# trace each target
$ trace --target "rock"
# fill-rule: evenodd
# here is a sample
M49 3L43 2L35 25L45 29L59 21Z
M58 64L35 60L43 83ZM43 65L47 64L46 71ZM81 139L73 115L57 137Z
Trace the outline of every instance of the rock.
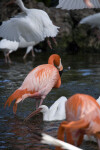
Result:
M62 49L68 51L75 51L82 50L87 51L87 50L91 52L91 49L97 50L98 52L100 45L100 43L98 31L100 33L99 29L91 29L89 26L85 25L78 25L79 21L84 17L95 13L99 11L99 9L92 9L76 10L70 11L58 9L51 7L49 8L45 6L42 2L37 3L36 1L32 0L24 0L25 6L29 8L34 8L41 9L47 12L50 17L55 25L60 27L59 32L59 33L56 38L58 45L57 47L54 47L54 49L61 50L62 52ZM0 0L0 22L1 22L10 18L20 12L20 8L14 4L8 6L4 5L9 1L7 0ZM48 46L46 46L46 41L39 43L40 48L44 49L45 50L50 50Z

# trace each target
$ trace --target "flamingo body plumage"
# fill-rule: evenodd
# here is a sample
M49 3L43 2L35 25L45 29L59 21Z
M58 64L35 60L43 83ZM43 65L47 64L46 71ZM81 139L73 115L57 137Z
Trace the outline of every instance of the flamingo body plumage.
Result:
M60 140L64 140L64 132L66 132L67 140L68 143L79 146L82 142L83 141L83 137L85 134L89 136L92 135L97 138L99 150L100 148L100 107L99 105L93 97L88 95L82 94L76 94L72 96L66 101L66 121L62 122L59 128L58 133L58 137ZM63 150L59 147L57 147L56 150Z
M16 99L15 103L13 107L13 110L15 114L17 109L17 105L21 100L22 102L25 98L30 97L38 99L40 99L40 105L41 105L47 94L51 91L53 87L58 88L59 88L61 84L61 80L59 72L60 71L64 68L63 67L61 63L61 59L59 55L55 54L54 54L49 57L48 64L44 64L37 67L32 70L27 76L21 86L21 87L16 90L8 99L5 104L6 107L7 103L9 107L11 103L11 102ZM58 70L54 65L58 66ZM36 102L38 106L38 101L36 101Z

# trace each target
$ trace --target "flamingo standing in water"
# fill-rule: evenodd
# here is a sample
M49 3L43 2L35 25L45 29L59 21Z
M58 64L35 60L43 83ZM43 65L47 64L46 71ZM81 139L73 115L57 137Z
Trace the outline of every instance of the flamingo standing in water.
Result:
M56 40L54 38L58 33L59 32L58 29L60 27L55 26L52 22L50 18L46 12L42 10L38 9L29 9L25 7L23 2L21 1L23 0L13 0L8 3L8 4L15 3L21 8L22 12L17 15L9 20L5 21L3 21L1 26L0 27L0 38L1 36L4 40L5 39L12 41L15 41L19 43L19 48L23 48L31 46L32 47L41 42L42 40L43 42L46 37L48 40L48 44L52 50L52 46L50 41L49 38L50 37L52 38L55 44L57 44ZM25 59L28 53L28 52L28 50L24 56ZM34 50L31 48L32 51ZM32 52L33 55L34 57L34 55Z
M51 91L53 87L55 88L59 88L61 84L61 78L60 76L62 72L63 68L61 61L61 60L60 56L56 54L52 54L49 58L48 60L48 64L44 64L37 67L32 70L27 76L21 86L21 87L16 90L8 99L5 104L6 107L6 105L10 106L11 102L16 99L15 103L13 107L13 112L16 113L17 108L17 104L21 101L28 97L36 98L37 99L36 104L36 108L42 104L44 99L45 99L46 95ZM40 99L40 104L38 104L38 100ZM55 64L57 67L57 68L54 66Z
M100 107L99 105L94 98L88 95L82 94L76 94L72 96L66 101L66 106L65 104L66 110L66 120L68 121L63 121L60 125L58 132L58 139L64 141L64 133L66 133L67 141L69 143L73 145L79 146L82 142L83 141L83 137L86 133L88 136L92 135L97 139L99 150L100 150ZM62 148L58 147L56 147L56 150L62 150Z
M59 5L58 3L57 8L65 9L70 10L78 9L91 8L100 8L100 0L59 0Z

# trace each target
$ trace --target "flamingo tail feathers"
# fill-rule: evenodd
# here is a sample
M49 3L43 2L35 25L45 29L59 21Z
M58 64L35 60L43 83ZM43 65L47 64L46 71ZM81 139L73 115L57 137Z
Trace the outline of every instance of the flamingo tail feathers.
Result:
M8 105L9 107L11 105L12 101L16 100L16 101L13 107L13 112L16 113L17 109L17 103L18 103L22 100L22 96L25 94L27 94L27 90L26 89L20 90L22 89L17 89L7 100L5 103L4 108Z

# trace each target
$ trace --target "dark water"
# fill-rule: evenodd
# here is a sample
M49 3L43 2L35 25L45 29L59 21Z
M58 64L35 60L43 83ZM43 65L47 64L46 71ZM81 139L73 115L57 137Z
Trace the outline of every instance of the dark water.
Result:
M35 107L35 101L31 99L27 99L23 102L18 105L18 108L16 116L13 115L12 104L10 108L8 108L4 109L4 104L7 99L12 93L15 90L20 86L26 76L29 72L31 70L38 65L46 63L50 54L46 53L39 53L33 60L30 55L26 61L26 62L23 61L21 56L17 56L12 55L12 59L13 63L10 65L4 63L3 57L0 58L0 149L5 150L40 150L52 150L55 148L54 147L43 145L35 138L33 132L44 132L55 137L57 136L57 130L60 123L60 121L52 122L43 122L42 119L42 115L39 115L33 118L28 122L24 122L24 118L30 114ZM44 101L45 105L49 106L54 103L54 101L58 99L61 96L66 96L67 98L72 95L76 93L82 93L89 94L96 98L96 99L99 97L100 93L100 55L98 54L86 54L68 55L65 53L61 54L62 61L64 68L64 72L62 76L62 84L60 88L58 89L54 89L49 93ZM84 142L81 146L83 149L88 150L97 150L97 144L90 142ZM70 65L71 69L69 71L68 68Z

